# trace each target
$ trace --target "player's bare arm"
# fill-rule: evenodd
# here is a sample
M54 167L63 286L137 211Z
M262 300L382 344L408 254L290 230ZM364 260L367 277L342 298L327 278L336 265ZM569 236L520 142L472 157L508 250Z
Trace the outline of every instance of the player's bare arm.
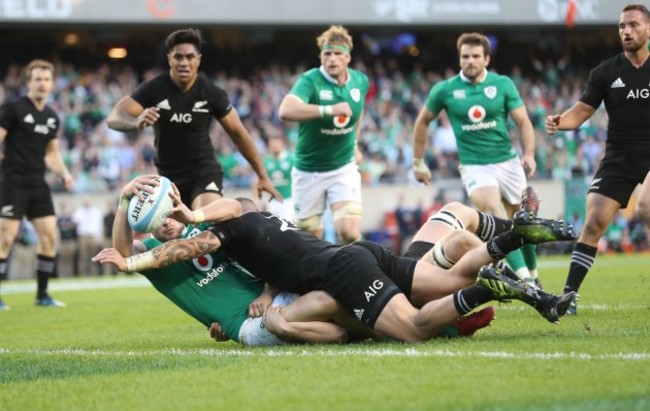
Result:
M248 317L258 317L262 316L267 309L271 306L273 299L280 291L280 290L266 283L261 294L254 300L249 304L248 313Z
M213 223L232 219L241 216L242 212L241 204L236 200L228 198L220 198L196 210L190 210L181 200L179 191L174 184L174 189L171 195L174 205L169 216L170 217L184 224L198 224L204 222L209 222Z
M209 231L205 231L196 236L188 239L171 240L149 251L126 258L122 255L114 248L109 248L101 250L91 261L98 262L102 264L112 264L119 270L123 272L129 272L144 271L152 269L164 267L178 262L187 260L217 251L221 245L221 241Z
M282 202L282 197L276 189L268 176L250 135L244 126L239 116L235 110L230 110L228 114L218 120L224 129L228 134L237 147L240 152L248 162L258 177L258 197L264 191L270 194L272 198Z
M151 126L157 122L159 118L158 107L143 108L139 103L129 96L120 99L107 118L107 124L112 129L123 132L136 130Z
M153 258L153 268L159 268L179 262L188 260L217 251L221 247L221 242L211 231L205 231L192 238L172 240L161 245L151 250Z
M289 121L298 122L315 119L326 116L352 116L352 110L350 106L346 101L331 105L320 105L304 103L297 95L289 94L283 98L279 108L279 115L282 120Z
M513 119L520 130L522 149L523 151L521 161L522 165L526 171L529 178L535 174L536 168L536 162L534 157L535 149L535 138L534 129L527 113L525 106L521 106L511 111L510 113Z
M438 113L431 112L427 107L423 107L418 114L418 115L414 124L413 137L413 154L414 162L413 169L416 180L425 184L429 184L431 181L431 173L424 161L424 154L425 150L429 124L437 117Z
M45 156L45 162L48 168L61 178L67 191L71 191L75 181L65 165L60 153L58 139L52 139L47 144Z
M546 119L546 132L551 135L554 135L559 130L572 130L577 128L594 114L597 109L585 103L578 101L571 108L560 115L549 115Z

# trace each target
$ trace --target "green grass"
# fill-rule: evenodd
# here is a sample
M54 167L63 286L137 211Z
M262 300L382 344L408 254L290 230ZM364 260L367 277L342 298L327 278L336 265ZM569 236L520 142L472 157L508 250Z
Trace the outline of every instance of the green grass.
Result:
M33 287L27 286L28 292L13 292L21 283L2 283L4 299L13 309L0 313L0 410L178 410L183 409L248 410L649 410L650 402L650 255L626 256L600 256L582 288L578 317L563 318L559 326L549 324L530 308L518 303L499 306L494 324L471 339L434 340L425 344L367 343L343 346L298 346L246 349L232 343L213 343L202 325L191 319L149 287L62 291L71 281L52 280L53 295L69 304L65 309L46 309L33 306ZM543 259L540 270L546 288L554 292L562 288L569 256ZM84 280L89 287L125 279Z

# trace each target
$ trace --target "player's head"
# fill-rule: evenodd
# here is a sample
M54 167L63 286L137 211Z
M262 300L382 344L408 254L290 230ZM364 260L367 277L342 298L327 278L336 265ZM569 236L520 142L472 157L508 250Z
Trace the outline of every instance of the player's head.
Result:
M629 52L635 52L643 48L647 47L648 40L650 36L650 12L647 7L641 4L629 4L624 7L621 13L619 24L619 34L624 51Z
M271 156L277 157L281 155L285 151L286 147L284 139L281 135L276 135L269 137L268 144L268 151Z
M25 69L25 75L28 91L28 96L38 101L42 101L47 99L53 88L54 82L54 67L52 63L44 60L37 59L30 62Z
M151 233L157 239L162 242L171 241L169 240L177 239L181 237L184 229L185 229L185 225L172 218L166 218L165 222L158 228Z
M459 55L460 68L464 76L470 80L474 81L483 74L490 61L491 46L488 38L480 33L464 33L457 39L457 47Z
M258 212L259 210L258 206L257 205L254 201L249 198L243 197L237 197L236 199L241 205L241 209L242 215L247 213L254 212Z
M316 39L317 44L320 50L320 56L321 64L330 76L335 77L346 73L348 65L351 59L350 54L353 48L352 38L344 27L339 25L332 25Z
M197 74L201 59L201 51L203 40L199 29L186 29L178 30L170 34L165 41L165 45L167 52L168 63L170 67L170 74L174 80L182 84L190 82L194 80Z

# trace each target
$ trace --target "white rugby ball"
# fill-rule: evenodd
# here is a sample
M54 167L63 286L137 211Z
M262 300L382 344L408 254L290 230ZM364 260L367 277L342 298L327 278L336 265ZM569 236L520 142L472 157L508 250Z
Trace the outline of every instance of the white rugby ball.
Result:
M133 196L130 201L127 212L127 217L130 227L135 231L143 233L148 233L153 231L160 227L165 221L173 207L173 201L169 194L172 189L172 185L169 179L165 177L158 178L160 185L153 187L153 194L141 189L140 194L143 199L138 198L138 196Z

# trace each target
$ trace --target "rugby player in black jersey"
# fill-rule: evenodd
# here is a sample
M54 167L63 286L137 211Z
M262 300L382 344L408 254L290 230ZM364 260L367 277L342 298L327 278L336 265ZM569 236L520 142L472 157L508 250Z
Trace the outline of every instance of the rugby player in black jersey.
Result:
M47 103L54 85L54 66L50 62L42 60L34 60L26 66L27 95L4 105L0 110L0 144L4 143L4 156L0 165L0 279L6 279L8 268L8 257L24 215L32 222L38 236L37 255L37 286L36 305L54 307L64 306L64 304L52 298L47 291L49 278L54 271L56 251L56 218L50 190L45 180L45 172L48 168L61 178L67 190L71 190L74 182L60 155L57 134L60 125L58 116ZM7 305L0 300L0 310L8 309Z
M603 102L609 118L608 130L605 154L589 188L586 201L586 215L583 229L574 248L564 291L569 292L578 290L595 260L598 241L603 236L619 209L627 207L629 200L637 185L642 184L635 213L650 227L650 68L648 44L650 33L650 13L646 6L639 4L631 4L623 7L618 26L623 52L607 60L591 71L583 95L571 108L560 115L547 116L546 129L549 134L555 134L557 130L573 130L589 119ZM575 314L575 305L569 312Z
M109 127L119 131L131 131L153 126L157 151L156 164L159 174L167 177L178 186L183 203L194 209L201 207L222 196L223 174L221 166L216 159L215 150L210 140L209 131L212 118L216 118L258 176L258 195L265 191L275 198L282 201L281 196L274 187L265 170L250 135L243 125L237 111L233 108L225 91L215 85L204 75L198 73L201 57L202 38L199 29L184 29L170 33L165 42L170 71L142 84L129 96L122 98L114 107L107 120Z
M425 262L399 257L371 242L362 241L346 246L337 246L298 229L295 225L272 214L258 212L250 199L221 199L201 209L185 213L184 223L197 223L197 217L214 222L217 215L240 216L213 224L208 230L189 239L170 241L145 253L125 258L115 249L105 249L92 259L103 264L112 263L120 270L130 272L161 267L221 249L250 272L270 285L283 290L302 294L314 290L325 291L341 303L345 310L382 335L408 342L423 341L435 336L442 328L477 307L492 300L519 299L534 307L551 322L557 322L575 298L575 292L556 297L509 279L492 266L480 266L501 258L510 251L527 243L573 239L572 228L560 222L545 220L522 213L515 221L514 228L469 251L449 271Z

